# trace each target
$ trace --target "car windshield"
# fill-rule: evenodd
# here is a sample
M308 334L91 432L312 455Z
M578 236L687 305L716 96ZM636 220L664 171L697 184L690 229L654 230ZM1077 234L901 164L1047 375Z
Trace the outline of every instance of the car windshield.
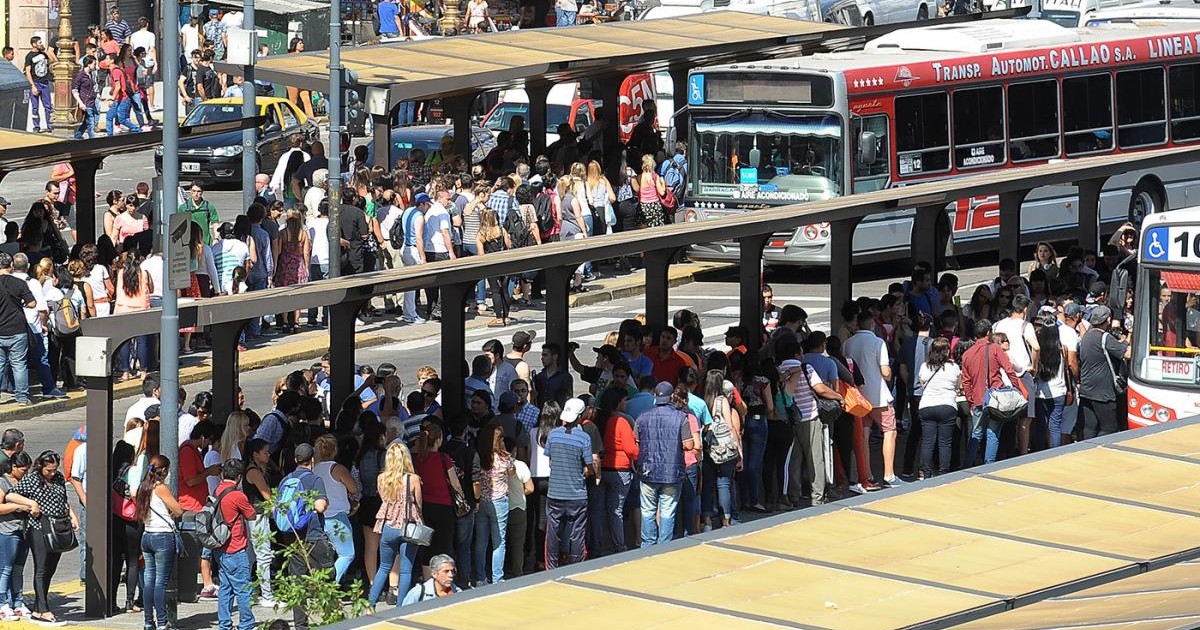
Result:
M1191 388L1200 388L1200 370L1197 361L1200 356L1200 273L1186 270L1164 270L1142 267L1137 285L1139 298L1135 305L1134 323L1135 337L1133 367L1138 378L1148 382L1169 384Z
M1080 14L1078 11L1064 10L1043 10L1040 17L1043 19L1048 20L1066 28L1077 28L1079 25Z
M183 125L190 126L235 120L241 118L241 104L217 104L201 103L186 118Z
M527 127L529 122L529 107L527 103L505 102L497 105L484 123L484 127L496 132L509 130L512 118L516 116L523 116ZM551 104L547 105L547 133L557 133L558 126L569 121L570 108L566 105Z
M697 167L698 195L705 196L790 201L830 198L841 194L843 177L842 136L840 120L832 115L787 116L775 114L736 114L728 117L696 118L693 153L699 156Z

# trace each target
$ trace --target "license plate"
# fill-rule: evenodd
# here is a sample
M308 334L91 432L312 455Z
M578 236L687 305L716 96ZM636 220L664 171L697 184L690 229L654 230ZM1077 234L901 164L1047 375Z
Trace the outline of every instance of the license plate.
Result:
M199 163L193 162L182 162L181 165L181 172L192 173L197 173L200 171L200 167Z

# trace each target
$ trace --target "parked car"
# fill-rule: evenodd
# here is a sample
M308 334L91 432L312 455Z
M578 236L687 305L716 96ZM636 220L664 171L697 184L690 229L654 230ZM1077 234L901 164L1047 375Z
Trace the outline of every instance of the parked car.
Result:
M199 180L214 189L237 189L241 187L243 149L240 129L219 134L181 139L179 148L180 180L184 182ZM311 142L319 138L319 128L296 105L282 98L256 97L259 113L267 119L259 130L257 146L256 172L273 172L281 156L290 148L292 136L301 135ZM185 119L183 126L200 125L239 119L242 115L242 98L218 98L206 101L197 106ZM159 145L155 152L155 169L161 175L163 147Z
M438 125L416 125L393 128L390 136L392 145L390 152L392 163L401 158L408 158L414 149L421 149L425 155L427 160L434 159L434 155L440 153L443 139L453 139L454 131L452 123ZM473 125L471 129L471 164L479 164L497 145L496 140L488 129ZM374 139L368 143L368 153L367 164L374 166Z
M858 0L857 4L862 18L862 24L868 26L876 24L891 24L930 19L938 16L938 2L934 0Z

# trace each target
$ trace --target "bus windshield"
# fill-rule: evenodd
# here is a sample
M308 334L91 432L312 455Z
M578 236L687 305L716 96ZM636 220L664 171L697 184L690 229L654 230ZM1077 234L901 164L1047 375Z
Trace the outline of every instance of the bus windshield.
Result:
M1200 271L1169 270L1152 268L1141 265L1137 285L1139 297L1135 306L1135 335L1133 368L1138 379L1154 384L1167 384L1178 387L1200 389L1200 289Z
M1076 28L1080 26L1080 12L1076 10L1048 9L1043 9L1040 15L1041 19L1045 19L1067 28Z
M843 143L840 119L833 115L786 115L771 113L742 113L729 116L695 118L692 153L699 156L697 177L698 187L693 194L733 199L777 200L782 202L826 199L839 196L843 189Z

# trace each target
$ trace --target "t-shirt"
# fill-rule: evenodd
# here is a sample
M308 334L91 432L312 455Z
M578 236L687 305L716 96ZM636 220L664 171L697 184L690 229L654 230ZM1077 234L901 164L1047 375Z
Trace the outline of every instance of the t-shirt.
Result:
M199 482L194 485L189 485L188 479L199 476L204 469L202 457L198 449L190 444L180 445L179 452L179 505L186 511L199 511L207 500L209 487L205 478L201 478Z
M1058 330L1060 339L1060 343L1065 351L1070 352L1078 352L1079 348L1080 336L1078 332L1075 328L1064 324L1058 326Z
M803 368L806 372L807 384L802 379L797 381L795 387L791 394L793 399L793 404L799 412L799 416L802 421L816 420L818 413L818 408L816 402L816 395L812 388L823 383L821 378L810 364L804 364Z
M249 246L239 239L232 238L218 240L213 247L213 260L219 275L219 291L225 293L232 293L232 282L234 271L239 266L244 268L250 258Z
M156 48L156 39L154 34L148 30L143 29L135 32L130 35L129 42L133 51L140 47L145 49L147 53L147 58L149 61L151 50ZM191 51L186 51L189 55Z
M145 412L150 406L160 404L159 399L152 397L143 397L136 401L128 408L125 419L126 423L135 418L141 419L145 420ZM137 444L131 444L137 448Z
M664 360L657 351L648 355L653 364L652 374L656 381L661 382L674 382L678 377L680 368L687 366L690 362L685 359L683 354L673 349Z
M350 243L347 252L347 258L350 266L356 273L365 270L365 257L363 236L369 233L369 229L367 219L363 211L355 206L344 204L340 207L338 219L339 223L340 237Z
M396 24L396 18L399 13L399 9L395 3L390 0L385 0L378 5L378 12L380 24L380 34L397 34L399 31Z
M197 72L197 80L204 89L205 98L212 99L220 96L221 92L218 75L211 67L202 65Z
M555 400L561 407L573 393L573 377L565 370L560 369L552 373L544 370L534 375L534 388L537 394L537 405L541 408L547 401Z
M0 336L10 336L28 333L28 326L25 314L25 305L35 302L35 298L31 292L26 282L10 275L0 275Z
M308 221L308 229L311 246L311 251L310 264L321 265L327 265L329 261L328 218L324 217L318 217Z
M84 484L86 489L87 453L86 443L80 443L75 448L71 464L70 474L70 478L78 481Z
M532 480L531 472L528 466L523 462L519 460L514 460L513 465L514 469L512 474L508 475L508 491L509 511L520 509L525 511L527 503L524 488L524 484Z
M191 52L200 49L199 36L199 28L190 24L183 25L179 30L180 34L183 39L183 47L180 52L184 55L190 57Z
M883 407L892 402L892 396L887 382L883 379L881 367L890 365L890 359L885 342L871 331L857 331L843 344L843 350L846 357L854 360L857 365L864 380L864 385L860 388L861 392L874 407Z
M191 216L191 220L200 226L203 240L206 245L212 245L212 234L211 225L219 221L217 210L208 200L202 199L199 204L195 204L190 198L178 208L180 212L189 212Z
M623 351L623 355L629 365L631 374L635 380L642 378L640 377L651 375L654 371L654 362L642 352L636 359L632 358L631 354ZM676 373L662 380L674 383L679 375Z
M313 186L313 177L317 170L328 170L329 166L328 159L325 155L313 155L299 167L293 175L293 178L301 183L301 190Z
M31 77L35 83L45 83L50 81L50 63L48 55L43 51L32 51L26 54L25 63L25 67L29 68Z
M190 64L183 69L184 85L184 91L190 97L194 98L200 95L197 87L200 82L200 68L193 64Z
M220 505L221 514L231 526L230 538L223 551L229 553L241 551L247 547L249 538L246 529L246 523L248 519L254 519L256 515L255 509L250 503L248 497L240 490L234 489L221 498ZM235 488L235 482L223 479L214 491L214 496L218 496L228 489Z
M449 213L441 204L433 203L425 214L424 244L427 252L438 253L449 253L442 233L443 229L448 233L451 229L451 218Z
M1020 376L1028 372L1033 364L1029 349L1036 341L1034 327L1023 319L1005 318L993 324L993 332L1004 333L1010 342L1007 354L1013 366L1014 371Z
M1082 336L1079 347L1080 380L1079 393L1080 397L1100 402L1111 402L1116 400L1113 369L1120 370L1124 361L1123 356L1128 344L1118 341L1113 335L1094 327Z
M547 495L549 499L568 501L586 501L587 493L585 485L584 468L592 463L592 452L591 441L586 432L576 425L568 431L568 427L558 427L552 430L547 437L545 451L551 462L549 484Z

